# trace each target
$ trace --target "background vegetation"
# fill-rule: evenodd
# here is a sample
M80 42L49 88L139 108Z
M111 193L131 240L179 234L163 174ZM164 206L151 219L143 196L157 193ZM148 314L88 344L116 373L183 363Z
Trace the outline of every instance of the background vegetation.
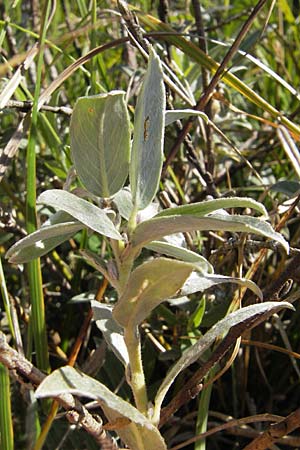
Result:
M297 412L300 394L299 387L300 372L297 361L300 343L298 295L300 251L299 218L300 161L298 147L300 129L298 125L300 72L299 1L256 1L141 1L133 2L141 28L169 69L170 82L167 88L167 109L191 108L200 101L215 127L208 126L200 121L178 123L167 128L165 140L165 164L158 197L162 207L234 195L248 197L261 201L267 208L273 227L284 235L292 247L289 256L275 245L250 236L211 232L186 235L187 246L210 260L217 274L251 277L263 291L265 300L283 299L293 302L296 310L282 313L243 337L240 349L227 372L197 397L187 402L161 429L169 448L222 449L243 448L272 422ZM73 181L69 144L70 114L78 97L121 89L125 90L132 114L146 64L141 52L127 40L126 17L115 1L62 0L57 2L11 1L1 2L0 39L0 118L1 230L0 241L1 267L1 329L15 347L46 372L70 362L96 377L126 399L131 395L118 362L104 345L101 333L91 321L89 301L79 295L92 290L105 302L114 302L114 292L106 282L80 255L79 250L85 248L109 258L105 241L96 236L82 232L41 259L41 272L38 261L28 267L8 264L3 257L10 246L45 220L47 209L35 216L35 196L48 188L60 188ZM142 326L144 363L150 394L155 391L167 370L183 351L225 314L232 304L239 301L244 305L256 302L255 296L230 285L223 286L192 296L188 303L160 306ZM94 449L98 447L88 434L68 424L63 415L58 413L48 435L46 426L52 422L46 403L38 406L25 382L0 365L1 409L1 447L15 449L40 448L36 438L42 428L46 440L42 448ZM233 50L209 98L203 101L218 64L222 62L233 43ZM300 437L291 435L269 448L300 448ZM179 392L200 365L196 363L176 380L174 392ZM190 439L207 428L213 430L208 439L189 443ZM242 420L217 433L217 428L233 418ZM49 96L46 106L36 102L47 88ZM240 30L248 23L242 41L235 49ZM254 6L259 6L252 24L248 21ZM221 363L210 377L215 376L230 360ZM40 348L33 348L33 336L39 336ZM42 291L36 281L42 271ZM43 51L32 50L38 41ZM189 131L184 141L181 127ZM29 52L35 53L27 65Z

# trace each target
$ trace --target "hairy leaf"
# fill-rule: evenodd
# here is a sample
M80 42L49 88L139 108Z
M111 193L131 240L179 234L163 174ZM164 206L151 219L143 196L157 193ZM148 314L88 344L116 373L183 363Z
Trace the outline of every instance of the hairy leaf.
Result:
M117 322L124 327L131 326L137 326L149 315L151 311L163 301L174 296L197 265L164 258L158 258L138 266L131 274L124 292L120 298L113 311L113 315Z
M246 307L232 313L217 323L195 344L186 350L181 357L170 370L161 385L156 395L155 402L155 420L159 421L160 408L167 392L179 373L199 359L208 348L214 343L216 339L221 339L225 337L229 331L235 327L239 327L239 335L241 335L245 329L249 330L265 320L273 314L284 308L294 309L290 303L284 302L264 302L266 303L257 304Z
M195 110L193 109L185 109L183 110L166 110L165 115L165 126L169 125L177 120L194 116L200 117L202 119L207 123L209 120L207 116L204 112Z
M196 292L201 292L214 286L219 284L226 283L234 283L248 288L251 290L262 300L263 296L261 291L259 287L252 281L248 279L244 278L233 277L220 275L216 274L202 274L198 272L193 272L186 281L180 290L177 294L178 297L189 295Z
M229 197L223 198L210 200L177 207L173 208L169 208L159 212L156 217L168 216L177 215L187 215L187 214L195 216L202 217L208 214L224 208L250 208L256 210L261 213L264 218L268 218L268 214L264 206L259 202L247 197Z
M128 175L130 152L130 124L125 97L125 91L112 91L106 94L79 98L76 103L73 111L70 128L71 152L75 167L82 182L87 189L94 194L101 197L110 197L122 188Z
M151 49L146 75L139 95L135 112L134 129L134 134L130 167L130 183L133 200L134 208L140 210L147 207L154 197L157 191L160 178L163 161L163 152L165 109L165 90L163 80L163 74L159 57Z
M54 397L64 394L69 394L87 397L98 401L108 419L112 422L116 422L123 419L128 419L128 424L117 430L122 440L133 450L153 450L153 448L160 450L166 450L165 443L159 432L146 417L130 404L112 392L100 382L69 366L64 367L56 370L50 375L45 378L36 391L35 395L37 398Z
M41 204L46 204L55 208L66 212L83 224L93 230L103 235L114 239L121 240L122 238L112 222L103 210L85 200L80 198L73 194L63 190L47 190L38 197L37 202Z
M132 235L132 244L139 247L144 246L152 241L174 233L192 231L197 230L201 231L205 230L226 231L253 233L272 239L280 243L288 251L288 244L285 240L282 235L274 231L270 224L260 219L255 217L236 215L228 215L215 213L202 217L198 217L194 215L176 215L163 217L156 216L152 219L141 223L137 226Z
M213 273L213 268L211 264L202 256L192 251L182 247L167 242L161 241L153 241L146 246L146 248L158 253L173 257L180 260L187 262L196 264L199 270L204 273Z
M114 196L113 201L116 205L119 213L122 217L128 220L131 214L133 207L131 191L126 188L125 188L121 190Z
M84 228L83 224L75 220L69 215L62 212L55 213L44 224L40 229L32 233L19 241L10 248L6 254L6 258L8 258L10 263L21 264L32 260L46 254L59 245L73 236L77 232Z
M114 353L117 357L126 367L129 362L129 359L126 345L125 344L123 334L123 329L117 324L112 315L112 308L109 306L94 300L91 301L91 306L93 310L93 316L97 326L103 334L104 337L109 347Z

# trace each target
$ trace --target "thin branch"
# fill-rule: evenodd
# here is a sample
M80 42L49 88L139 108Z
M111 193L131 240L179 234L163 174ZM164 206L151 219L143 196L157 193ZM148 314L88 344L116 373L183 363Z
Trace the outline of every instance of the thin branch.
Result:
M12 108L20 110L20 112L24 112L26 113L30 111L31 111L33 103L32 101L23 101L9 100L6 104L4 109L8 108ZM59 107L44 105L39 109L42 111L48 111L48 112L64 114L70 116L72 113L72 108L66 107Z
M178 450L207 437L215 434L221 431L225 431L226 430L230 432L234 429L246 429L251 432L251 431L255 431L246 426L251 423L272 422L278 423L284 419L280 416L269 414L257 414L259 415L251 416L239 419L232 419L222 424L216 426L212 428L207 431L185 441L184 442L173 447L169 450ZM293 442L297 446L299 445L299 437L296 437L296 442ZM288 445L292 445L292 442L287 442L286 443ZM283 439L281 443L285 443Z
M281 438L287 435L296 429L300 427L300 408L299 408L293 412L285 418L279 422L271 425L268 429L246 446L243 450L262 450L270 448L272 444L276 442Z
M61 406L67 411L66 416L70 423L79 425L87 431L93 437L103 450L116 450L119 448L115 442L105 431L102 426L102 423L97 421L79 401L70 394L64 394L55 398ZM39 370L21 354L11 347L7 342L5 335L0 330L0 362L9 369L17 372L17 374L29 381L36 387L46 378L46 375Z

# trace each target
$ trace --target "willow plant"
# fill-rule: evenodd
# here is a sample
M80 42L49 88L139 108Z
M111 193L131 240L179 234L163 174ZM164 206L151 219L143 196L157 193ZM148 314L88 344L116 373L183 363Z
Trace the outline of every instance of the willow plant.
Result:
M183 354L166 375L154 398L149 399L143 366L140 326L156 307L166 300L183 297L223 282L237 283L251 289L258 297L262 297L260 289L250 280L214 274L213 266L201 255L177 243L183 232L210 230L255 233L278 242L287 250L289 244L267 223L268 215L262 204L249 198L223 198L160 210L155 200L162 171L164 135L165 127L177 119L197 114L204 120L208 120L204 113L188 110L166 111L165 92L161 62L154 50L150 49L148 65L135 108L133 139L131 143L131 126L124 91L115 91L95 96L79 98L75 104L70 126L71 152L74 165L84 190L48 190L39 196L38 203L52 207L55 211L41 228L15 244L6 255L12 263L22 263L42 256L83 229L102 235L110 246L113 257L110 261L103 261L99 255L86 251L82 254L109 282L116 291L118 300L115 304L105 304L91 300L95 320L110 348L124 366L124 372L133 394L132 404L119 397L98 381L71 367L60 368L45 378L36 391L36 398L55 397L63 393L71 393L97 399L108 421L122 424L117 431L122 441L133 450L166 450L166 444L159 430L162 404L174 380L188 366L200 358L216 341L220 342L237 326L239 335L246 327L251 328L288 304L281 302L260 303L237 310L221 320ZM251 208L257 215L239 215L226 212L228 208ZM124 185L129 177L129 186Z

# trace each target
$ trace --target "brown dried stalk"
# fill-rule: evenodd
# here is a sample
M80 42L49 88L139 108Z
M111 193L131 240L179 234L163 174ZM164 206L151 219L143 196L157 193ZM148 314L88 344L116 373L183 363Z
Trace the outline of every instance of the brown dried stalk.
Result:
M272 444L278 441L282 437L287 435L296 429L300 427L300 408L299 408L293 412L285 418L279 422L271 425L268 429L246 446L243 450L262 450L266 449L271 448Z

